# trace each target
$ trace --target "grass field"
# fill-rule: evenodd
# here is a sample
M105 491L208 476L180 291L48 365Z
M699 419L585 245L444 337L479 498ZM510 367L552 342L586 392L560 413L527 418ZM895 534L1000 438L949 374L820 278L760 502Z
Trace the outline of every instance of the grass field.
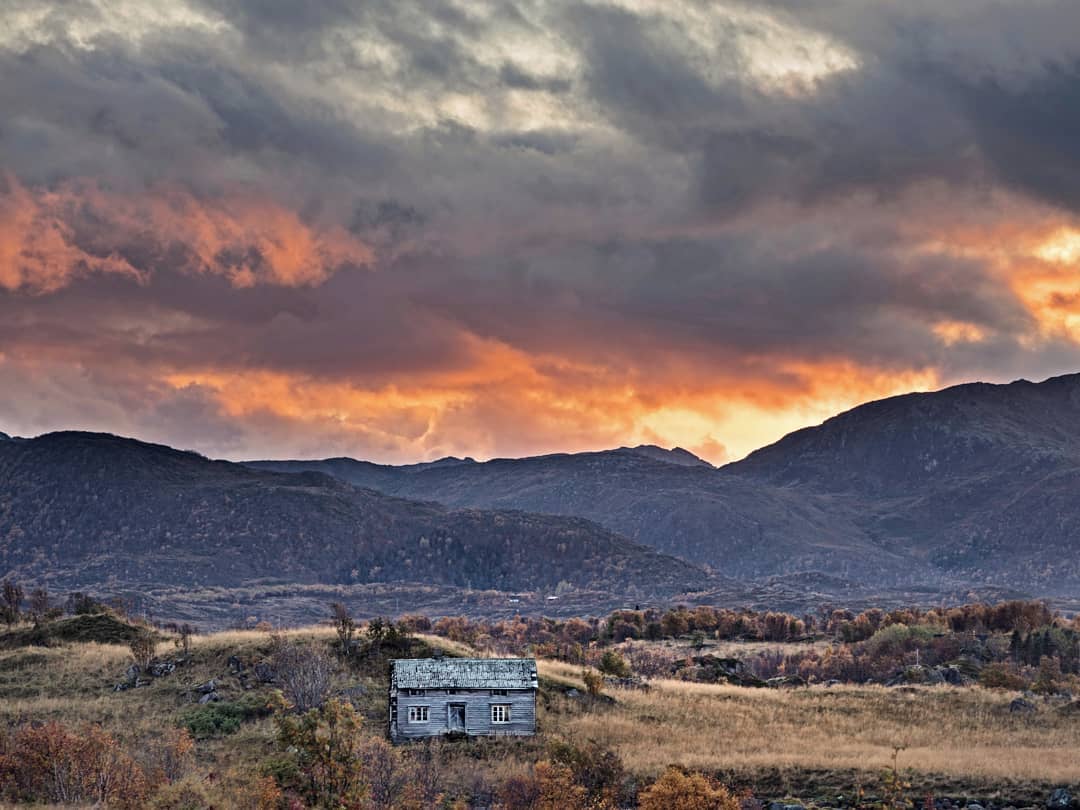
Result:
M1009 703L1016 694L979 688L844 686L771 690L659 680L647 691L613 690L614 704L567 697L566 687L582 688L579 667L553 661L541 661L540 739L489 749L488 762L473 751L460 754L461 767L485 769L490 777L515 772L540 755L546 739L593 740L616 751L632 774L649 780L671 762L716 774L737 786L748 786L765 795L807 797L851 792L861 785L872 790L899 747L897 761L916 791L962 795L1023 797L1043 796L1056 785L1080 786L1080 704L1043 703L1033 715L1010 714ZM74 643L52 648L22 648L0 652L0 722L7 724L54 719L70 723L99 722L121 739L133 740L173 723L196 698L192 687L212 677L222 678L221 694L230 701L244 694L225 676L229 655L257 656L270 647L266 633L242 630L194 638L192 663L144 688L115 693L111 691L131 659L127 647L113 644ZM273 750L271 721L264 718L245 723L237 735L198 742L198 759L206 768L248 766ZM362 709L372 734L382 734L386 717L384 672L355 670L339 674L340 686L363 685ZM333 635L326 627L289 632L295 639L326 645ZM453 654L469 653L463 646L425 637Z
M615 710L584 714L568 722L568 730L596 740L619 751L629 768L653 775L670 762L710 771L736 772L751 780L756 772L788 768L793 770L872 771L889 767L895 748L903 748L897 759L902 768L959 782L987 783L995 780L1075 783L1080 780L1080 716L1075 705L1044 704L1035 715L1012 714L1008 706L1015 694L980 688L845 686L772 690L660 680L652 682L649 692L619 691ZM556 662L542 662L541 673L567 683L576 683L580 669Z

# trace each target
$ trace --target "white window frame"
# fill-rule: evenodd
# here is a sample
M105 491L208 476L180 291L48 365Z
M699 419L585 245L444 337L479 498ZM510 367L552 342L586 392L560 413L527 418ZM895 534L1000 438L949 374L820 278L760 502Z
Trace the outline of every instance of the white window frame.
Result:
M430 718L429 706L408 706L408 722L411 724L417 724L428 723Z
M511 722L511 704L491 704L491 720L492 724L507 724Z

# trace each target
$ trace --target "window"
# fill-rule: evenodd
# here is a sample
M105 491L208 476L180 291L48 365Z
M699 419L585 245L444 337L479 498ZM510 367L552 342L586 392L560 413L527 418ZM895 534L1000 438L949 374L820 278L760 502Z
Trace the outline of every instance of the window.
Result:
M410 706L409 708L408 719L410 723L427 723L429 720L429 706Z
M459 693L459 689L449 688L445 691L449 695L455 695Z
M408 689L407 692L409 696L421 696L424 694L424 690L420 689Z
M510 711L512 707L508 704L495 704L491 706L491 721L496 724L509 723L511 718Z
M504 689L492 689L489 693L493 696L507 696L508 691Z

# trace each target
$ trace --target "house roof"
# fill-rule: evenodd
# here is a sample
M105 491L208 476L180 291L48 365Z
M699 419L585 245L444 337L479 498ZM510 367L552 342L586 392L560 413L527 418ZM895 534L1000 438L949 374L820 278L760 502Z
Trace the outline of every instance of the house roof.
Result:
M447 688L480 689L528 689L538 687L536 660L530 658L496 659L427 658L423 659L397 659L392 662L392 684L400 689L443 689Z

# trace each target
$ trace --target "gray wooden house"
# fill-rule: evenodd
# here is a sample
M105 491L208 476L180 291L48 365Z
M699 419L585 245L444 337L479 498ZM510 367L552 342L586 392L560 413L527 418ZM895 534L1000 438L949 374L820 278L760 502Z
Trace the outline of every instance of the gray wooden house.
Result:
M472 736L531 735L536 731L536 695L538 687L536 659L475 659L426 658L392 660L389 696L389 737L395 742L456 733Z

